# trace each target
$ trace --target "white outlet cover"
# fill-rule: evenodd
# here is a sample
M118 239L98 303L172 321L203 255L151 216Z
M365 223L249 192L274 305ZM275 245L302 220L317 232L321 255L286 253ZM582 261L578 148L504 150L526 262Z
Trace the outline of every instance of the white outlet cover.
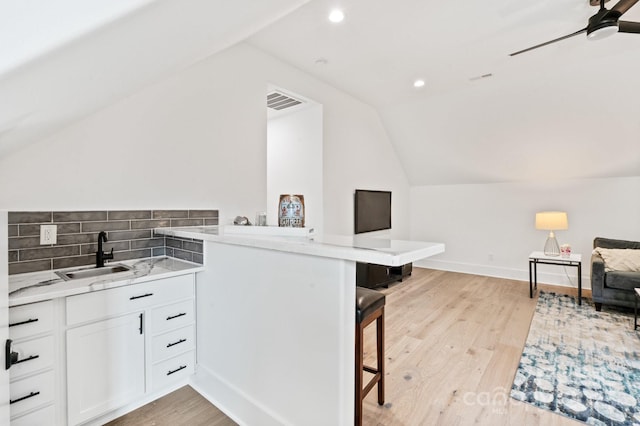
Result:
M40 225L40 245L47 245L56 244L57 240L57 225Z

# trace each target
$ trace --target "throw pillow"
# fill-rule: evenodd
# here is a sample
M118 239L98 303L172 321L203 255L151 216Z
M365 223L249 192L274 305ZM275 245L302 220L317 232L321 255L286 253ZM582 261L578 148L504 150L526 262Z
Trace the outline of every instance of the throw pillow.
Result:
M594 253L598 254L604 259L605 272L616 271L640 272L640 250L636 249L607 249L598 247L594 249Z

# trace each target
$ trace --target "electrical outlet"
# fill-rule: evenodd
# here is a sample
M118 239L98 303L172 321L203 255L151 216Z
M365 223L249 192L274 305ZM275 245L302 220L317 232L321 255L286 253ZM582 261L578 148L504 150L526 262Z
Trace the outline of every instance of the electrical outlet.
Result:
M40 245L47 245L56 244L57 238L57 225L40 225Z

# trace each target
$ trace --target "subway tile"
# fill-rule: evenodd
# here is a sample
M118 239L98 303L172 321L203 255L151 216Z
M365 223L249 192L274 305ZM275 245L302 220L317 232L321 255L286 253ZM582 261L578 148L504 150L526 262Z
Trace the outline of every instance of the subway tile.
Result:
M205 219L204 221L204 225L207 226L211 226L218 225L219 223L219 219L217 218L213 219Z
M57 234L63 234L80 233L80 223L64 223L62 224L58 223L54 223L57 225ZM27 236L40 235L40 229L41 223L36 225L19 225L19 232L20 236Z
M173 257L184 260L189 261L193 261L193 253L186 251L177 249L173 249Z
M53 269L59 269L90 265L95 265L95 256L84 255L82 256L77 256L53 259Z
M8 262L17 262L18 260L18 251L14 251L9 251L8 254Z
M189 216L188 210L154 210L153 213L153 219L161 219L182 218L188 218Z
M170 227L170 219L164 219L162 220L147 220L131 221L131 229L150 229L160 227Z
M151 210L133 210L131 211L108 211L108 220L122 220L143 219L151 219Z
M193 226L203 226L204 224L204 220L202 219L171 219L171 225L172 227Z
M203 264L203 256L202 254L194 253L193 256L193 262L200 264Z
M155 239L132 240L131 243L131 249L134 250L144 248L160 247L164 247L165 243L164 238L153 238Z
M165 245L168 247L177 248L181 249L182 247L182 240L174 238L171 238L167 237L166 240Z
M114 261L121 261L126 260L143 258L147 258L151 257L151 249L143 249L139 250L126 251L114 253Z
M55 246L53 247L25 249L19 251L19 257L20 261L24 261L33 260L53 258L72 256L78 255L80 254L80 250L79 246Z
M11 237L18 236L19 234L19 226L17 225L8 225L8 236Z
M103 248L103 252L110 252L113 247L114 252L121 251L125 251L130 250L130 244L128 240L126 241L114 242L110 242L104 243ZM92 244L83 244L81 247L81 254L94 254L98 251L97 242Z
M47 260L42 260L25 262L9 263L9 274L12 275L33 272L49 270L52 268L52 263L50 259L45 259Z
M12 237L8 239L8 248L11 249L38 248L40 245L40 237Z
M92 242L97 242L98 233L86 233L84 234L77 234L59 235L57 238L57 244L60 245L83 244L94 243Z
M218 218L218 210L189 210L189 218Z
M171 257L173 257L174 253L174 249L171 247L165 247L165 252L166 256Z
M136 230L134 231L116 231L108 232L107 236L109 241L127 240L140 239L151 238L152 230Z
M53 222L73 222L78 221L82 222L87 221L103 221L107 220L107 211L76 211L72 212L53 212Z
M126 230L130 229L130 221L109 221L107 222L83 222L81 228L82 232L94 232L107 231Z
M182 249L198 253L203 253L203 245L201 242L191 241L184 241L183 244Z
M153 257L164 256L166 255L166 250L164 246L163 247L159 247L153 248L152 253L152 255Z
M11 224L31 223L52 222L52 212L8 212L8 223Z

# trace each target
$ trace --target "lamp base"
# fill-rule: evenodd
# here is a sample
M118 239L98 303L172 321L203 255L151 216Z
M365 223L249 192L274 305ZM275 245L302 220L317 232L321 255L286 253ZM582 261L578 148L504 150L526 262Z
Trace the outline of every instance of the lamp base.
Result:
M545 243L544 250L544 254L547 256L559 256L560 254L560 249L557 241L553 232L550 232L550 233Z

